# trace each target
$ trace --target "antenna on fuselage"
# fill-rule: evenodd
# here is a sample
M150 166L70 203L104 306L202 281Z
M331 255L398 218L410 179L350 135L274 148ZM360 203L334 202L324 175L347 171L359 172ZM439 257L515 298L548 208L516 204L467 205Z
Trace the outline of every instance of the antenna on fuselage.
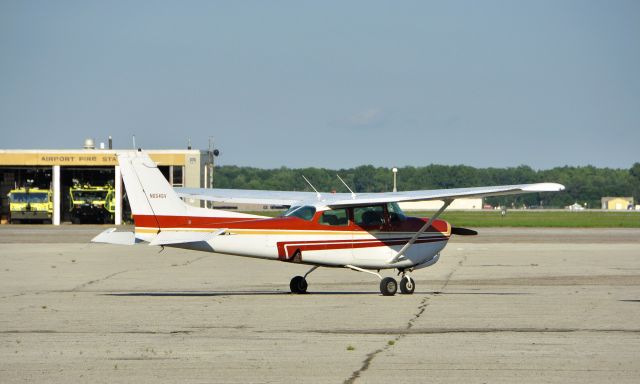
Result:
M304 175L302 175L303 179L307 182L316 193L318 200L322 199L321 198L321 195L317 190Z
M345 187L350 191L352 199L355 199L356 195L346 183L341 177L337 174L338 179L342 182Z

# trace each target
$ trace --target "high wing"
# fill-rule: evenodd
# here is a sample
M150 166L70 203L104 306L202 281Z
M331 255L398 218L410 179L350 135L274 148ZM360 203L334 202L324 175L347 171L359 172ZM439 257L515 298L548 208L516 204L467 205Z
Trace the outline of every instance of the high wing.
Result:
M274 205L292 205L304 201L311 201L318 200L316 192L279 191L261 190L227 189L186 188L173 188L180 197L201 200L225 203L267 204ZM334 195L339 195L346 199L351 194L341 193Z
M234 203L268 204L279 205L318 204L334 208L348 206L365 205L392 202L409 202L433 200L452 200L458 198L483 197L542 192L556 192L566 189L563 185L555 183L536 183L530 184L479 187L466 188L393 192L352 194L348 193L326 193L283 191L249 190L219 189L174 188L180 197L217 202Z

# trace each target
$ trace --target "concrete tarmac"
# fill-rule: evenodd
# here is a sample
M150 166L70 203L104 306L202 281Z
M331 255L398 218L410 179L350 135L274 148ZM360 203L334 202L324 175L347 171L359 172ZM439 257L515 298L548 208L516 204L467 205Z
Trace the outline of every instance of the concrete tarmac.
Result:
M478 237L457 237L449 243L437 265L414 273L418 288L413 295L380 296L376 277L343 269L318 269L308 277L310 295L291 295L287 287L292 276L305 273L305 266L219 255L137 245L132 247L91 244L85 242L104 228L100 226L0 226L0 382L183 383L282 383L286 382L377 383L502 383L574 382L579 383L640 383L640 230L592 229L481 229Z

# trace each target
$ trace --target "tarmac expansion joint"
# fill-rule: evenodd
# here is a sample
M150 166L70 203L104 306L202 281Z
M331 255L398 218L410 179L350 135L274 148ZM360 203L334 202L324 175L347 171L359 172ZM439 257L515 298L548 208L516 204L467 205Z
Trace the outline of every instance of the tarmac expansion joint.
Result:
M398 342L411 333L410 331L417 320L421 318L426 311L429 304L429 300L431 296L435 296L443 292L454 274L464 263L467 259L466 254L458 262L446 277L440 289L435 292L431 295L423 298L418 305L417 311L408 321L404 330L399 333L393 340L393 343L388 342L385 346L367 354L360 368L352 373L350 377L343 382L343 384L350 384L355 383L360 376L369 369L371 364L376 356L390 349Z

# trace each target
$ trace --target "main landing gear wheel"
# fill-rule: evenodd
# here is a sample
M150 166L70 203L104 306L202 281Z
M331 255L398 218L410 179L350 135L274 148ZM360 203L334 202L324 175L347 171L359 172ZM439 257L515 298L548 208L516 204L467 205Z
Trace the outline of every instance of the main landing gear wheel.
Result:
M296 276L290 280L290 289L292 293L300 294L304 294L307 290L308 284L305 278L301 276Z
M385 296L394 296L397 291L398 285L395 279L391 277L387 277L383 279L382 278L380 285L380 289L381 293Z
M414 280L410 277L409 276L405 276L401 279L400 284L400 289L403 294L413 294L413 293L415 289L415 284Z

